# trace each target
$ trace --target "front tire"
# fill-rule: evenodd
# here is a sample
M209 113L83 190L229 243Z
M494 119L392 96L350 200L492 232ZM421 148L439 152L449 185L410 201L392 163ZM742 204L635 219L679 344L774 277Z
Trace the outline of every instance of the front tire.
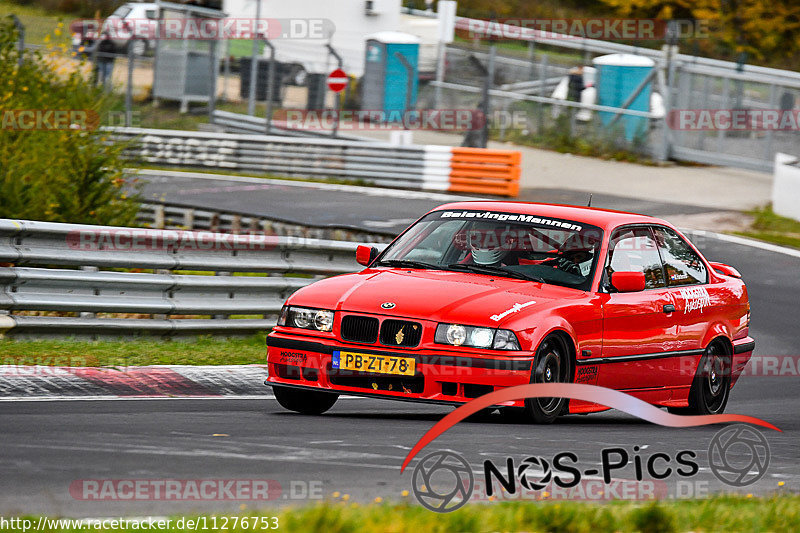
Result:
M731 386L731 355L725 344L718 342L712 342L707 348L701 360L691 386L688 400L690 406L683 408L670 408L669 412L674 414L699 415L719 414L723 413L728 402Z
M273 390L276 399L281 406L289 410L308 415L318 415L327 411L334 405L338 398L338 394L322 391L308 390L304 390L288 387L273 385Z
M572 381L572 353L567 342L561 334L551 334L545 338L539 346L534 359L531 377L531 383L568 383ZM537 424L548 424L552 423L567 410L568 398L531 398L525 399L525 417Z

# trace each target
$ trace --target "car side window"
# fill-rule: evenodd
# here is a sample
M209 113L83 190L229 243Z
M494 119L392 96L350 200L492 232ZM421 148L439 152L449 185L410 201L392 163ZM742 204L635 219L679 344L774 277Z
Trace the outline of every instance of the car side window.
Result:
M654 233L664 264L667 280L669 286L678 286L700 284L706 283L708 279L707 269L697 253L675 232L665 227L654 227Z
M661 259L654 239L649 229L644 227L618 229L612 236L609 248L609 259L607 269L607 279L610 280L612 272L643 272L645 276L645 289L666 287Z
M158 18L157 15L157 11L155 10L146 10L145 13L146 18L151 20L155 20Z

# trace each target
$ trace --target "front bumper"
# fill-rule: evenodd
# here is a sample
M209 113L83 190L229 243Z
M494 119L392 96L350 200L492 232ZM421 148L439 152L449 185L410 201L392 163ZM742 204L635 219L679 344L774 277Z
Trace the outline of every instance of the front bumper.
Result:
M462 404L496 389L529 383L534 354L526 352L512 357L495 354L460 353L452 351L423 349L415 350L400 350L374 345L354 345L330 339L273 332L267 337L269 377L266 384L277 384L295 387L327 390L338 393L431 403ZM332 368L333 353L338 350L356 352L360 354L401 356L415 359L415 376L405 376L341 370ZM505 406L523 406L523 400L501 404Z

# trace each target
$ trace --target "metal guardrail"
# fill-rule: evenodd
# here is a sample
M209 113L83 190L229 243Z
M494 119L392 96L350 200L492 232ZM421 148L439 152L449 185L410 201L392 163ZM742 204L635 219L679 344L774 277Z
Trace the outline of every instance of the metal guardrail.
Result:
M294 138L275 136L132 128L109 128L114 140L131 142L125 156L151 164L252 171L281 175L362 180L378 186L461 192L472 192L510 196L518 195L520 172L520 152L511 150L465 149L434 145L397 145L380 142L366 142L328 139Z
M267 218L234 212L214 210L206 210L173 203L142 203L136 221L147 227L158 229L198 230L233 234L250 233L259 233L300 238L371 243L387 243L393 239L396 233L391 231L377 229L370 231L348 226L331 226L319 227L299 224L271 218Z
M266 118L218 110L214 110L211 114L211 123L224 128L228 132L233 133L256 134L266 134ZM331 138L331 134L326 131L300 130L287 127L277 121L272 120L270 126L272 133L292 137L325 138ZM351 140L365 142L379 142L374 139L350 135L344 135L337 131L336 139Z
M0 219L0 314L0 330L12 335L77 333L101 335L147 332L163 335L206 332L247 333L267 329L274 325L283 302L289 294L323 276L356 271L355 250L358 243L254 234L244 235L83 225ZM235 276L234 272L266 273L270 276ZM206 272L215 275L187 274L186 270ZM245 315L249 317L229 319L232 315ZM116 315L102 317L96 313Z

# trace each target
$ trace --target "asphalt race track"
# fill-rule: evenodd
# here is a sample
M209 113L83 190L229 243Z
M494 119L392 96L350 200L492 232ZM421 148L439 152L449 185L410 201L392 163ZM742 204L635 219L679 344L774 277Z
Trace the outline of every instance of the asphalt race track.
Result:
M250 216L261 216L284 222L317 226L351 227L369 231L397 234L424 213L449 201L481 199L476 197L413 191L402 191L372 187L357 187L309 182L200 174L183 172L147 171L140 176L143 197L185 207L234 212ZM712 211L706 208L633 199L597 193L592 198L592 206L647 214L662 217L679 214L688 215ZM537 202L585 205L589 199L587 194L577 191L554 189L523 190L518 200Z
M355 501L371 501L376 497L399 500L403 490L411 490L411 467L401 476L400 465L413 444L451 408L345 397L327 415L308 417L284 411L274 400L202 399L95 401L0 402L0 516L16 512L58 514L81 517L180 514L193 510L239 510L242 503L251 508L253 502L231 501L207 502L92 502L73 499L68 488L75 480L141 478L152 479L253 478L278 480L284 490L275 503L304 503L308 491L327 497L337 491ZM708 467L707 451L711 438L722 426L682 429L659 427L612 410L603 414L564 417L551 427L512 423L497 414L457 425L427 447L421 454L450 448L468 460L477 478L482 478L485 458L502 467L508 455L518 462L531 455L549 459L559 452L571 451L578 455L580 470L598 466L602 447L624 447L632 456L636 445L642 458L661 451L673 458L680 450L695 450L700 468L686 496L733 489L719 482ZM709 259L734 264L747 281L752 307L752 336L757 340L756 355L796 355L798 304L800 300L800 258L706 237L696 242ZM761 494L776 490L800 489L800 379L796 373L779 377L745 376L734 389L726 412L756 416L781 427L782 433L763 429L772 452L767 474L753 485L735 489L739 492ZM360 220L377 220L415 216L424 209L412 209L402 201L361 200ZM347 203L328 202L326 215L337 221L353 212ZM666 480L667 495L678 491L675 475ZM618 472L618 478L633 479L632 465ZM238 196L243 207L251 192ZM636 203L614 206L635 210ZM659 206L664 214L675 207ZM749 456L738 449L740 460Z

